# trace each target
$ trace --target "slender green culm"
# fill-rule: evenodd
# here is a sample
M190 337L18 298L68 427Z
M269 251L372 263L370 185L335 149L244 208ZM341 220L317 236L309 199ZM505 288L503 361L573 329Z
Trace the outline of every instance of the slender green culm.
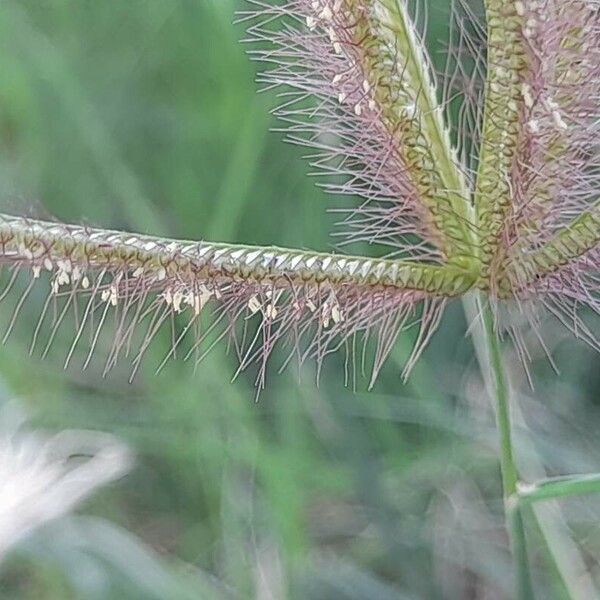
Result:
M484 336L489 357L491 391L495 405L496 419L500 440L500 460L507 530L510 536L516 575L516 597L520 600L527 600L533 598L533 593L526 545L525 530L521 510L516 501L518 486L518 473L514 454L511 427L510 402L510 393L508 379L503 364L502 351L495 324L493 311L489 308L489 300L483 296L479 297L479 307L483 324Z

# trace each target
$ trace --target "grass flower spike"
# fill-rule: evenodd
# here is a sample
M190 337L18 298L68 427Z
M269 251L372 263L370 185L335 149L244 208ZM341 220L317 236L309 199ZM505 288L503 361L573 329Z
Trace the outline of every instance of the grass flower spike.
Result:
M337 2L301 0L278 6L256 1L258 10L247 17L258 22L249 28L252 41L270 40L269 48L254 53L259 60L276 65L261 78L267 86L287 85L283 103L275 113L287 124L291 140L314 148L317 154L311 157L313 166L330 175L338 176L338 181L328 184L329 191L361 197L364 202L344 220L348 241L364 240L387 244L397 253L434 261L472 260L473 234L468 218L469 192L438 101L434 76L420 37L404 4L393 1L367 2ZM274 22L286 21L286 26L273 29Z
M598 151L600 80L600 23L598 2L569 1L515 2L512 15L508 15L506 2L491 3L489 23L490 51L485 124L476 199L482 238L483 277L488 280L491 292L503 296L509 295L543 305L577 334L598 348L598 337L582 318L584 305L598 313L598 291L600 223Z
M31 352L40 344L45 355L62 323L70 312L75 315L76 331L64 366L69 364L78 345L85 346L84 368L94 354L101 332L112 321L112 343L105 361L105 373L123 356L131 357L134 374L159 327L181 313L185 323L164 362L173 356L186 335L194 336L184 357L199 360L219 339L227 338L237 353L241 369L256 361L260 365L257 385L264 385L265 363L275 343L284 337L288 342L289 360L296 354L301 362L312 356L320 362L328 353L350 343L353 335L362 334L366 345L370 335L375 337L377 349L373 370L375 375L391 348L398 331L414 323L417 306L425 301L418 351L423 347L437 324L446 298L464 292L471 284L461 270L381 259L313 253L304 251L169 240L4 216L0 220L0 245L5 262L10 261L10 272L3 297L16 285L23 267L28 273L29 283L23 284L5 334L7 339L35 282L48 277L50 291L32 334ZM440 287L445 295L432 295ZM202 317L209 317L204 328Z
M253 9L244 14L255 58L272 67L260 76L264 85L281 89L277 112L292 141L312 148L311 165L328 178L325 184L329 191L361 199L342 219L341 245L366 241L389 250L385 258L169 240L5 216L0 221L0 253L10 273L2 299L18 284L20 270L29 272L3 337L7 338L32 287L47 272L50 293L32 334L31 348L47 352L60 326L72 312L76 328L65 364L69 364L78 346L84 347L86 367L109 320L113 338L105 362L105 373L123 356L131 358L134 374L160 325L177 317L182 325L165 360L175 356L179 343L189 338L184 355L199 360L220 338L226 338L238 357L241 368L258 363L257 385L264 386L266 361L278 341L285 341L289 359L315 357L319 363L331 352L344 347L351 358L374 339L373 381L399 332L420 320L421 328L406 374L436 328L447 300L473 289L484 290L493 306L512 310L544 305L578 335L597 347L596 336L580 315L584 305L598 311L598 273L600 226L595 138L598 130L599 40L598 5L592 1L486 2L486 33L468 8L455 7L458 43L447 52L456 64L442 75L435 73L424 46L419 15L400 0L293 0L281 5L252 0ZM473 85L483 67L479 55L470 55L477 32L487 40L487 65L482 106L473 106L473 96L463 92L463 107L471 116L462 119L460 136L451 135L457 79Z

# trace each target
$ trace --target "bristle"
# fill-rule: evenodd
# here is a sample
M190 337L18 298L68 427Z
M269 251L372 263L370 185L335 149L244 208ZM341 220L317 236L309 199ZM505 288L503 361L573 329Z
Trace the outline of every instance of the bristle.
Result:
M483 7L466 0L452 0L450 28L447 43L444 48L445 60L444 70L437 75L443 84L441 97L445 108L447 122L451 124L452 136L456 139L457 151L462 163L469 190L474 189L482 131L485 81L486 77L486 34Z

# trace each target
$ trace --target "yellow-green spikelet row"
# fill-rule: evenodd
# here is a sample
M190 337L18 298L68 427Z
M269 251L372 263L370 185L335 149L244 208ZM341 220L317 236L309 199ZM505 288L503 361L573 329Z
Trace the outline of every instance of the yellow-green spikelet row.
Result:
M375 101L382 110L384 121L389 131L398 138L398 148L408 168L412 182L423 206L423 215L445 255L452 264L454 257L473 257L472 233L468 223L468 196L467 187L449 136L417 35L404 4L393 0L371 0L365 3L349 0L346 4L351 13L353 36L361 53L362 68L373 92Z
M597 246L600 239L600 208L593 212L585 213L576 219L565 229L558 234L540 250L532 254L529 258L529 262L535 266L535 274L540 275L551 273L582 256Z
M597 247L600 239L600 203L577 218L568 226L558 233L541 248L528 254L521 256L519 260L512 263L509 268L504 271L498 282L498 296L505 298L511 297L521 289L526 288L540 279L557 272L566 265L575 261Z
M480 287L486 288L490 286L490 268L497 252L506 217L512 203L511 176L519 141L522 102L521 75L526 67L521 31L523 26L523 17L517 7L523 3L503 0L486 0L486 10L488 42L487 47L487 61L488 69L485 98L483 131L475 193L475 202L480 243L480 257L482 264Z
M378 259L269 247L260 247L174 240L121 232L53 223L0 214L0 249L5 260L12 259L12 264L29 266L49 264L54 265L67 261L83 270L107 270L113 272L134 272L141 269L143 273L159 282L168 277L174 277L192 283L210 279L253 282L277 285L327 284L332 286L353 285L359 288L387 287L445 297L460 295L472 287L475 281L470 273L460 268Z

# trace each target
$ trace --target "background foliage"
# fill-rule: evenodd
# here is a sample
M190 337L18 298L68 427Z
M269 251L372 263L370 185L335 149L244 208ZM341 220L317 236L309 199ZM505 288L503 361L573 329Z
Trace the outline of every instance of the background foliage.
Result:
M0 568L0 596L14 599L97 598L297 598L301 599L500 598L510 594L509 564L502 518L493 418L479 377L460 305L455 305L407 385L398 376L411 341L403 337L372 392L344 387L344 357L328 361L317 389L311 367L278 375L274 361L267 390L255 404L251 372L230 383L236 362L219 347L198 368L176 361L156 377L153 370L169 347L168 333L157 343L142 372L130 386L125 368L103 380L101 359L82 372L77 366L61 370L67 336L57 341L44 362L27 354L35 311L25 312L16 333L0 351L0 370L10 396L18 396L38 426L53 430L75 427L109 431L125 439L138 455L131 475L97 494L74 516L46 527L19 547ZM3 211L179 237L328 249L334 219L324 208L340 205L314 187L300 149L282 144L269 113L276 98L256 93L255 70L238 42L244 29L232 25L236 0L5 0L0 6L0 194ZM597 357L548 325L548 343L561 372L556 376L542 356L533 357L534 393L514 363L517 398L525 420L518 429L517 442L525 470L535 475L599 470L600 461ZM580 559L598 576L600 498L591 497L549 506L549 520L570 553L569 538L576 540ZM540 531L529 529L540 550L533 554L538 581L549 597L563 597L564 589L548 564ZM430 2L431 45L440 50L449 14L444 3ZM0 307L4 320L12 307Z

